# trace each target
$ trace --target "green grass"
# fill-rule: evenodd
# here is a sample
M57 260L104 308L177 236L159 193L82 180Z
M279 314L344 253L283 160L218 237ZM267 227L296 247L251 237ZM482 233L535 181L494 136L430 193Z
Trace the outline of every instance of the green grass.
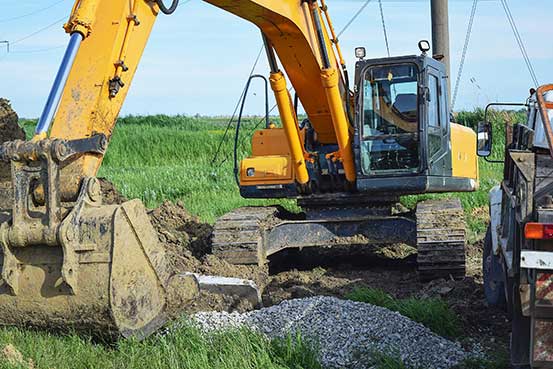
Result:
M479 358L470 358L465 360L460 364L451 369L505 369L510 367L510 363L509 356L507 352L502 351L495 354L491 359Z
M371 355L371 360L370 362L371 368L378 369L408 369L408 367L404 364L399 356L394 354L377 352L373 352Z
M422 324L437 334L446 337L458 337L461 333L461 328L459 320L457 316L442 299L434 298L415 298L397 299L391 296L382 290L363 287L355 289L346 295L347 299L355 301L368 303L389 309Z
M212 222L221 215L239 206L260 204L279 203L291 209L297 209L291 200L246 200L241 198L234 180L232 152L234 131L224 141L218 161L212 162L225 130L227 118L187 117L183 116L171 117L159 115L148 117L123 117L119 121L99 175L110 179L126 197L142 199L148 207L155 207L165 200L182 200L190 211L205 221ZM299 336L282 340L270 341L259 335L248 331L232 331L202 336L194 327L186 326L165 337L153 337L143 342L123 341L115 347L106 347L74 335L60 336L15 329L0 329L0 350L9 343L21 352L26 360L32 360L36 368L167 368L294 368L320 368L314 349L303 342ZM381 291L367 289L354 291L349 298L390 308L425 325L440 335L455 337L460 333L457 318L444 302L434 299L414 299L396 300ZM460 197L466 212L473 239L478 238L485 230L485 221L472 215L475 210L487 206L489 189L502 178L502 166L481 161L481 188L475 193L453 195ZM246 119L240 140L239 159L248 154L250 136L260 119ZM403 364L392 356L375 357L377 369L403 369ZM495 157L501 157L502 143L500 116L495 116L493 121L496 134ZM482 116L482 111L459 114L459 119L472 127ZM22 123L31 137L35 121L26 120ZM412 208L419 197L406 197L403 202ZM10 367L0 352L0 368ZM479 364L468 362L465 369L494 368L473 366Z
M216 218L237 207L248 205L282 204L291 210L298 210L292 200L246 200L240 197L233 175L233 147L234 129L230 131L221 148L218 160L211 162L223 137L228 117L174 116L157 115L143 117L131 116L120 118L116 128L99 175L112 181L127 198L140 198L149 207L155 207L165 200L182 200L190 211L211 224ZM410 196L404 197L401 202L412 209L418 200L439 197L459 197L464 207L469 228L469 241L475 241L482 238L485 232L486 222L481 216L474 216L475 209L485 214L487 207L489 190L501 180L503 165L493 164L480 159L480 189L474 193ZM506 113L496 112L491 114L495 137L493 158L501 158L504 145L504 120L523 122L525 113L517 112ZM241 143L238 158L248 156L251 135L255 127L262 127L263 119L253 117L245 120L239 142ZM459 113L457 119L461 123L476 129L477 122L483 120L483 110ZM31 135L35 121L23 120L26 131Z
M146 369L258 369L321 369L315 350L298 336L281 339L270 340L259 334L246 329L238 329L206 334L202 333L183 319L182 326L165 336L157 335L141 342L130 340L121 341L113 347L93 343L89 340L73 335L61 337L43 333L13 329L0 329L0 368L28 368L31 360L35 368L42 369L54 368L59 369L88 368L117 369L121 368ZM18 366L13 364L1 352L9 343L22 354L23 360Z

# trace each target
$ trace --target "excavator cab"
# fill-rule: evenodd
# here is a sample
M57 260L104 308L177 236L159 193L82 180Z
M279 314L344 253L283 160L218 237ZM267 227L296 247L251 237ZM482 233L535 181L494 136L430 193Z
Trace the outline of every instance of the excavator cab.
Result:
M470 155L471 160L464 163L465 169L472 169L472 175L454 176L451 146L452 134L473 141L474 132L470 132L463 127L456 126L452 132L447 84L447 76L444 65L438 61L423 54L419 56L410 56L358 61L356 66L357 108L355 141L358 147L357 170L358 174L357 189L361 192L381 193L393 191L398 194L417 194L429 192L471 191L475 189L477 165L475 155ZM461 158L468 158L468 147L462 147Z

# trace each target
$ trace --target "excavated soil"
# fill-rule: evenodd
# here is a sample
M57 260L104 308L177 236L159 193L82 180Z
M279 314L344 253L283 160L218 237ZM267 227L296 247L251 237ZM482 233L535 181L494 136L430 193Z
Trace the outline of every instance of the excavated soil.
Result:
M0 98L0 144L18 139L25 139L25 133L22 128L18 124L18 117L15 111L12 109L9 101L5 99ZM10 164L8 163L0 162L0 182L9 182L11 177L10 173Z
M18 124L18 117L15 111L12 109L9 101L5 99L0 98L0 143L2 143L13 140L18 139L25 139L25 133L22 128Z
M150 218L158 234L160 243L164 246L169 260L170 267L174 273L193 272L198 274L240 278L253 280L257 285L262 287L267 284L267 270L254 267L232 265L210 254L211 250L211 238L212 228L209 224L203 223L196 217L191 215L181 202L173 203L167 201L157 208L149 212ZM252 305L235 296L228 296L212 294L202 292L200 297L184 308L185 312L193 312L209 310L244 311L253 309Z
M101 189L103 196L103 203L109 205L121 204L129 200L118 192L114 184L104 178L99 178Z
M509 326L506 314L500 310L491 308L486 305L483 292L481 265L482 243L467 246L467 277L461 281L440 279L424 284L419 282L412 252L399 245L392 245L377 252L377 258L370 258L369 264L349 263L346 258L339 264L312 268L313 265L304 265L294 270L294 262L301 264L301 258L296 255L288 256L283 267L271 271L253 266L234 266L210 254L210 239L212 228L188 212L183 203L164 202L160 207L150 211L149 216L169 257L172 270L176 273L185 272L251 279L262 289L263 306L270 306L289 299L321 295L343 297L357 287L369 287L381 289L397 298L420 297L438 297L444 300L458 315L466 336L471 338L463 342L469 348L476 346L485 351L504 350L508 347ZM209 310L228 311L248 311L254 307L234 296L225 296L202 293L200 298L180 310L190 313ZM111 199L123 199L114 188L104 181L103 185ZM284 260L273 260L275 264Z

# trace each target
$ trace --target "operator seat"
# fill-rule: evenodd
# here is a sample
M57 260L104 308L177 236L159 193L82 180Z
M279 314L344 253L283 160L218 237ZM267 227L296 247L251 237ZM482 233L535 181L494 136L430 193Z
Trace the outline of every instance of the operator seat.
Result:
M411 122L417 122L417 94L398 94L393 104L393 108L402 115L402 117Z

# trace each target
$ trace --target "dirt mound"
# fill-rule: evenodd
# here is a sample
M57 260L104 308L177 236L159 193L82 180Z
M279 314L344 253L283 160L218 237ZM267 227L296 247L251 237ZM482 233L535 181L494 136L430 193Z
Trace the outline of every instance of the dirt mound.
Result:
M25 133L22 128L18 124L18 117L15 111L12 109L9 101L5 99L0 98L0 143L2 143L18 139L25 139Z
M199 274L241 278L253 280L261 288L267 284L267 271L256 267L240 266L232 265L211 255L211 242L212 226L202 222L196 217L189 213L182 202L173 203L166 201L159 207L149 212L150 219L158 234L160 243L165 249L173 273L193 272ZM209 310L241 311L250 310L254 307L236 297L202 293L200 297L184 308L185 312L193 312Z
M18 139L25 139L25 133L22 128L18 124L18 117L16 113L12 108L8 100L0 98L0 144ZM0 182L9 182L11 177L10 164L8 163L0 162Z
M263 302L265 306L274 305L288 299L309 297L321 295L329 296L344 297L353 290L360 287L369 287L381 289L394 296L400 298L411 296L421 288L414 268L407 267L402 269L377 267L368 269L358 268L346 265L342 265L338 267L321 268L305 271L294 270L280 273L270 277L270 281L263 292Z
M28 361L24 359L22 354L16 347L11 344L8 344L1 350L0 355L0 362L6 363L11 367L26 368L33 369L35 366L33 361L29 359Z
M200 258L206 253L209 247L209 241L211 233L211 226L207 224L202 223L188 212L182 203L173 204L172 202L166 201L159 207L149 212L150 219L158 234L159 240L164 247L168 256L171 269L174 273L187 272L196 272L201 264Z
M129 200L120 193L115 186L115 185L108 180L104 178L99 178L103 199L103 203L108 205L121 204Z
M159 207L150 212L150 217L154 226L160 235L160 241L164 244L171 245L179 249L186 249L190 251L194 257L199 259L211 253L211 239L212 228L209 224L203 223L196 217L191 215L184 206L182 202L173 203L166 201Z

